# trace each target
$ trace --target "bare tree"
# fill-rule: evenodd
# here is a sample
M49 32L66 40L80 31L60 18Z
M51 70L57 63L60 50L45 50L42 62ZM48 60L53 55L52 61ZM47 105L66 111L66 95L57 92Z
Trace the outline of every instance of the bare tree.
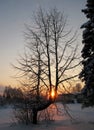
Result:
M27 30L28 30L26 34L25 35L27 42L27 48L30 50L27 52L25 52L24 56L18 61L19 65L19 67L13 66L20 71L23 77L25 77L28 81L28 83L24 82L23 85L29 88L29 95L31 96L29 104L33 114L33 123L36 124L37 122L37 115L38 111L44 110L46 108L55 101L59 87L60 85L65 86L64 84L70 80L78 76L78 74L73 72L79 65L80 64L79 59L77 55L77 46L75 47L73 43L75 43L76 39L76 32L72 37L71 30L67 32L66 26L67 28L67 19L64 15L64 14L60 12L55 8L47 12L46 12L41 9L38 12L34 18L35 18L35 25L34 27L26 25Z

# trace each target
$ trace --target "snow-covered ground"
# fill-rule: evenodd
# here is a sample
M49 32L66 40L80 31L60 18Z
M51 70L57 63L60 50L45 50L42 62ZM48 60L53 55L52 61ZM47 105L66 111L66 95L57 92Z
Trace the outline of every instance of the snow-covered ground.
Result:
M12 108L11 107L3 108L5 107L0 108L0 130L48 130L46 129L53 130L94 130L94 108L88 107L90 108L81 109L81 105L79 104L69 104L67 105L68 109L67 107L69 113L70 113L73 118L73 120L71 120L65 112L63 106L59 104L60 109L58 110L62 111L62 117L60 113L60 115L56 115L55 113L54 117L55 121L48 122L44 123L46 122L41 122L37 125L28 125L28 126L20 124L16 124L13 118Z

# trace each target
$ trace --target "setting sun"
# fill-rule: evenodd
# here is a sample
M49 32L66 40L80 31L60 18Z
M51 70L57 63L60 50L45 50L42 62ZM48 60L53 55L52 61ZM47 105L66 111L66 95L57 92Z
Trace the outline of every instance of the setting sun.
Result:
M55 92L53 88L51 92L51 97L54 98L55 96Z

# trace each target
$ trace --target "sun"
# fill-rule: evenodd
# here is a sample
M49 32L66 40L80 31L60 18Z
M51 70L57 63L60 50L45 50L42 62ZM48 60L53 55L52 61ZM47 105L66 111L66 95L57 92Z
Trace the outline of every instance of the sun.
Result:
M53 88L52 87L51 96L53 98L55 98L55 92Z

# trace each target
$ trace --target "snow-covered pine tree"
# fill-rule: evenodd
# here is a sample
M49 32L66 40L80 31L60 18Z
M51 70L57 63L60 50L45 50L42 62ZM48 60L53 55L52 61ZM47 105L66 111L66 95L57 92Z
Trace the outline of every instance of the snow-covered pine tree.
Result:
M82 41L83 45L84 45L81 53L82 53L83 60L82 61L83 68L81 73L80 74L80 78L83 79L81 80L85 82L85 85L83 91L83 98L84 96L83 105L84 107L93 106L94 106L94 0L87 0L86 8L81 11L86 15L87 19L89 20L80 27L83 28L84 28L83 33L83 39Z

